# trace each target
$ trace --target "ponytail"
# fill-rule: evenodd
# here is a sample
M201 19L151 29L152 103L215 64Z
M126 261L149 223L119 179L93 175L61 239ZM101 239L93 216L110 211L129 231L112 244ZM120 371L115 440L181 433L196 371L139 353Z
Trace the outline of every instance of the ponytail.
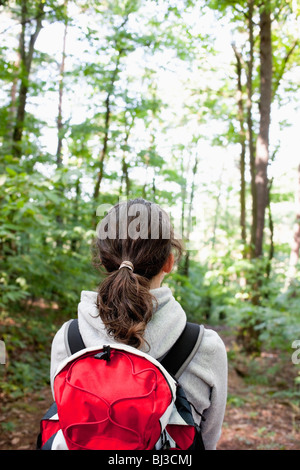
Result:
M98 237L96 241L96 261L104 270L105 277L99 286L98 291L97 304L100 317L108 333L117 341L139 348L145 343L144 334L147 323L151 320L156 304L156 298L151 294L150 287L151 279L161 271L173 248L177 253L177 260L180 256L182 249L179 240L176 240L167 214L156 205L142 199L137 199L118 204L112 208L99 225ZM133 218L134 210L143 215L143 218ZM132 230L132 221L137 231ZM155 227L154 236L151 231ZM165 236L168 230L170 236ZM127 236L123 236L125 229Z
M150 291L150 281L144 277L134 273L128 269L123 268L108 274L106 278L99 287L98 294L98 306L101 318L107 330L108 334L112 336L118 341L132 346L138 348L143 344L143 337L146 326L152 316L154 298Z

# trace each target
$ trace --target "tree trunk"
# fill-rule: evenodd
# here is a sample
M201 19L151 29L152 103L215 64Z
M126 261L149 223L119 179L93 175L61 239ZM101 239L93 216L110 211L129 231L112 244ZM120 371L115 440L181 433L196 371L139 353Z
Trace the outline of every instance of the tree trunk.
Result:
M63 132L63 112L62 108L63 102L64 75L65 71L66 43L67 34L68 26L68 22L66 18L63 38L62 51L62 57L60 66L59 71L59 78L58 101L57 128L57 137L58 139L56 155L56 165L59 170L62 166L62 154ZM63 211L61 207L58 208L58 213L56 217L56 221L61 232L63 226ZM59 232L56 242L58 247L62 247L63 241ZM63 196L64 190L64 185L60 180L59 184L58 189ZM67 6L67 2L65 2L65 7Z
M300 241L300 163L298 169L298 182L296 198L296 218L295 223L293 229L293 235L291 247L289 266L285 287L285 291L292 282L295 277L297 272L296 267L299 261Z
M257 220L255 246L255 258L261 257L263 252L263 236L265 220L265 212L268 200L268 184L267 169L269 158L269 134L272 92L272 51L271 28L271 12L270 3L268 0L260 14L260 119L259 132L256 144L256 157L255 161L256 173L255 181L257 201Z
M122 163L122 172L120 190L120 195L124 194L123 193L123 182L125 182L125 194L128 199L129 196L131 183L130 182L129 174L128 171L129 165L126 161L125 154L123 154Z
M105 115L104 134L102 144L102 148L100 153L99 164L99 169L93 195L94 200L97 200L99 195L100 190L100 186L104 175L104 161L106 157L109 137L109 131L111 115L111 98L114 92L114 87L116 79L118 74L120 61L123 50L119 50L114 70L113 71L107 95L105 102Z
M298 193L297 204L296 219L293 231L293 241L291 246L290 263L291 266L294 267L296 266L299 260L300 238L300 166L299 164L298 171Z
M125 110L124 116L125 126L125 130L124 147L122 159L122 172L120 188L120 195L124 194L123 193L123 184L125 181L125 192L127 199L129 196L130 191L131 187L131 184L128 171L129 165L126 160L126 155L127 153L129 136L134 124L134 118L135 117L131 116L131 122L130 120L130 116L128 120L126 116L126 112Z
M115 84L118 76L121 57L126 53L126 49L120 45L116 39L115 41L115 49L117 53L114 70L113 69L110 82L108 85L108 89L105 104L104 133L102 142L102 146L99 159L99 170L97 176L96 183L94 189L93 199L96 201L99 195L101 183L104 175L104 161L106 157L107 153L108 144L109 138L109 133L111 114L111 98L114 94ZM129 18L128 13L117 30L120 31L124 28Z
M212 252L215 248L216 238L216 233L218 225L219 220L220 210L221 209L220 204L222 192L222 183L225 164L223 161L223 163L219 178L219 190L216 196L216 206L214 212L214 217L212 233L212 248L211 246Z
M79 225L79 208L81 192L80 180L80 176L78 178L75 185L76 192L76 196L74 201L73 214L73 220L74 228L78 223ZM77 253L79 252L80 248L80 237L73 230L73 235L72 235L70 248L72 253L76 252Z
M94 200L97 200L99 195L100 190L100 186L103 178L104 164L104 160L106 156L107 152L108 140L109 127L111 110L110 112L110 99L111 95L109 91L105 103L106 110L105 115L105 127L102 147L99 160L99 169L98 173L95 187L94 192Z
M270 242L268 260L266 272L268 278L270 277L272 260L274 256L275 249L274 244L274 223L272 214L271 201L271 191L273 182L273 178L269 181L268 188L268 199L267 203L268 211L268 223L270 234Z
M247 66L247 126L248 134L249 156L250 165L251 187L252 209L251 208L252 216L251 230L250 247L250 257L254 258L254 252L257 221L257 202L255 180L255 156L254 135L253 128L252 107L253 85L252 83L253 77L254 45L253 20L254 0L248 0L248 21L249 43L249 58Z
M13 76L10 95L11 95L11 102L8 110L9 116L7 132L4 137L4 143L7 148L9 148L9 152L11 151L15 121L16 120L17 104L17 94L18 84L20 72L21 59L20 50L20 46L17 52L17 57L14 63L14 67L15 71Z
M246 249L245 251L246 243L246 192L245 169L246 141L246 137L244 125L244 110L243 101L242 82L241 78L242 68L242 62L241 55L233 44L233 47L237 62L237 95L238 117L240 128L239 132L240 136L241 153L240 154L240 219L241 239L244 247L243 252L243 258L247 257L246 256Z
M57 166L59 169L62 165L62 153L63 131L63 123L62 106L63 100L64 78L65 69L66 47L66 41L67 35L68 23L66 20L65 25L63 39L62 56L59 73L59 88L58 107L57 124L58 138L58 142L56 154L56 160Z
M191 190L190 196L189 207L187 226L186 237L187 246L190 240L190 236L192 229L192 208L194 200L195 190L195 179L197 171L199 159L199 155L196 155L194 164L193 169L193 174ZM183 274L187 276L189 275L190 257L190 251L189 246L186 251L183 267Z
M37 13L35 19L35 31L30 36L28 47L26 49L26 27L28 23L28 14L26 0L22 0L21 9L21 23L22 27L20 37L20 55L21 59L20 68L21 73L19 93L15 127L14 128L12 138L12 151L13 155L19 158L21 155L21 143L23 134L26 104L29 83L29 79L34 51L35 42L42 28L42 18L44 14L44 1L40 2L37 7Z

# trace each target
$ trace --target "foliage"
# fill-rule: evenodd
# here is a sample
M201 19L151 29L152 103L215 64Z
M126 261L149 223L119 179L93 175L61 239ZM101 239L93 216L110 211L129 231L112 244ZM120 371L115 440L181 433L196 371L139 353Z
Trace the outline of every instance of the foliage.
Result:
M225 257L214 259L214 266L203 266L196 262L191 263L189 277L180 274L180 269L176 271L168 281L176 298L181 304L187 313L188 319L200 323L215 325L225 324L236 332L237 339L241 339L241 329L246 327L254 330L254 340L266 350L278 349L291 354L292 342L300 336L300 308L299 281L295 280L292 286L285 290L284 286L285 278L281 273L281 263L274 264L271 278L264 281L260 288L260 293L263 293L263 300L257 305L252 303L250 297L254 295L253 289L249 286L253 285L253 279L258 280L262 271L257 260L235 260L229 252Z
M40 389L44 385L49 384L49 366L50 342L57 328L54 322L53 312L45 310L35 309L34 313L24 309L21 313L14 314L13 318L3 311L0 319L2 336L5 342L8 356L8 361L6 365L1 367L0 384L2 392L13 398L18 398L29 392Z
M1 308L17 309L21 300L29 297L31 301L40 298L50 301L59 301L65 308L69 306L74 307L80 291L80 285L91 282L95 282L95 274L91 268L90 274L82 270L82 264L91 264L89 247L94 234L92 230L84 230L84 220L89 218L88 207L82 205L76 219L72 218L73 203L62 195L58 186L61 179L54 178L50 181L38 174L17 173L13 168L7 167L2 179L2 191L3 197L1 207L1 232L3 259L1 266ZM56 222L56 218L62 209L66 222L61 226ZM72 177L64 172L60 176L65 179L65 186L69 185L68 177ZM74 285L74 279L79 281Z
M249 55L247 11L250 2L206 1L133 0L125 1L31 1L1 2L0 15L4 21L0 51L0 336L7 342L10 360L5 373L11 380L2 380L3 390L15 396L46 382L50 340L58 324L76 312L81 289L95 289L100 279L92 265L91 246L95 234L97 208L101 203L114 204L121 198L142 196L158 203L178 219L182 237L187 246L196 237L196 246L185 252L179 266L169 278L168 283L190 320L233 328L238 338L248 337L255 345L289 351L291 342L300 335L298 277L288 287L286 275L292 234L285 233L292 228L295 172L290 168L289 178L274 179L269 194L270 203L265 225L264 253L260 259L250 259L250 243L240 238L240 150L241 138L236 93L236 63L234 52L226 61L217 49L218 37L217 26L226 24L242 57L242 98L246 104ZM299 41L294 35L298 13L290 2L272 1L273 29L273 101L281 110L300 86L292 72L299 63ZM258 2L254 1L254 14L253 129L255 138L259 120ZM249 175L246 175L246 230L251 231ZM280 149L280 135L271 136L272 166ZM58 308L44 313L34 307L41 302ZM50 33L58 48L53 51L45 41ZM280 116L280 130L284 129L291 123ZM271 239L276 252L271 256Z

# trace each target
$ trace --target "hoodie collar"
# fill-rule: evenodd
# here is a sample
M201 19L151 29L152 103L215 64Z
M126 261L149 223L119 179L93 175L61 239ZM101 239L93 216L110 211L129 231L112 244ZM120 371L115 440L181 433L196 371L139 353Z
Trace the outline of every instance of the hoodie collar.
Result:
M143 349L154 357L158 358L167 352L178 338L184 329L186 322L186 315L179 303L175 299L170 288L165 286L150 290L157 300L157 308L154 312L152 318L146 327L145 334L145 341L149 344L150 348L146 344ZM79 325L83 339L87 347L94 346L96 342L106 341L112 343L116 342L112 338L107 335L105 328L98 314L98 310L96 305L97 297L97 293L92 291L82 291L81 298L78 308Z

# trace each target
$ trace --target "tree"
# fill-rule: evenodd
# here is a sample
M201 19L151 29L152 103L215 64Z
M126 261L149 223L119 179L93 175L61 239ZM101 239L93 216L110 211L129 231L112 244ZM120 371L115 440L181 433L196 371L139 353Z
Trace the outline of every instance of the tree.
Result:
M250 246L250 254L252 258L254 255L254 249L256 241L257 215L257 195L255 181L255 145L254 141L255 137L255 132L253 118L253 89L254 49L254 10L255 0L247 0L246 21L248 32L249 51L246 69L246 73L247 79L246 83L247 93L247 125L248 137L249 159L250 167L251 187L252 209L251 231Z
M35 45L37 38L42 28L42 22L44 15L45 1L35 2L29 5L27 0L20 0L21 18L21 29L19 45L20 65L20 82L18 94L15 124L12 136L12 151L13 155L19 158L22 153L21 145L24 127L26 104L27 97L29 86L29 81ZM32 31L32 24L34 25Z
M234 44L232 46L235 54L236 60L237 86L237 96L238 118L240 128L239 130L241 150L240 155L240 217L241 239L244 246L243 251L243 257L246 258L246 245L247 241L246 226L246 177L245 173L246 161L246 135L245 124L243 95L242 78L242 58L240 53Z
M62 164L62 149L64 129L63 120L63 109L62 111L63 103L64 81L65 70L66 48L66 44L68 28L68 23L67 10L66 12L66 16L64 28L62 50L62 54L61 61L59 69L59 77L58 106L57 123L58 141L56 155L56 160L57 168L60 168ZM66 0L64 4L65 11L67 9L68 1Z
M296 210L296 215L295 222L293 228L290 256L288 273L286 279L285 288L286 290L295 278L296 274L296 267L299 261L300 241L300 165L298 165L298 176L296 196L295 200Z
M196 177L198 168L199 160L199 154L196 153L192 170L192 179L190 191L190 195L188 204L188 208L187 225L185 236L186 240L186 243L189 243L193 225L192 220L192 210L194 202L196 182ZM190 258L190 251L189 246L185 254L182 271L185 276L189 276Z
M237 26L236 34L237 40L233 46L237 67L239 96L243 95L243 87L245 86L247 96L246 107L241 99L237 99L238 115L240 126L242 156L244 149L245 142L242 137L245 133L244 116L246 114L247 130L246 140L249 158L252 213L250 245L250 258L263 258L265 214L269 198L268 192L269 184L267 170L271 161L269 135L271 119L271 103L278 98L277 91L286 71L290 69L295 61L294 54L298 45L298 40L282 27L292 9L290 4L281 0L260 2L256 0L246 0L242 2L230 2L226 0L220 2L210 1L208 5L219 11L223 15L230 11L234 30ZM243 220L244 206L244 179L242 175L244 166L241 161L241 220ZM240 38L242 42L239 46L238 34L247 34L246 46L244 39ZM243 71L246 76L245 85L241 81ZM244 222L241 222L242 232L242 240L244 236ZM253 118L254 113L259 115L258 121Z
M242 97L244 89L247 96L246 107L241 99L237 100L237 114L239 123L241 151L241 183L240 188L242 237L244 236L243 221L245 185L243 175L244 168L243 163L244 139L244 116L247 116L247 132L246 139L250 171L250 189L252 209L251 219L250 256L249 273L246 274L249 293L248 297L254 307L260 306L268 290L263 291L262 287L266 279L270 279L271 259L274 255L274 224L271 212L271 191L273 180L268 178L268 167L274 160L278 145L270 141L271 108L272 102L278 98L277 89L286 71L296 63L294 54L297 48L297 41L283 26L288 17L291 6L288 2L247 0L240 2L230 2L226 0L220 2L208 2L210 6L225 14L229 12L235 32L235 43L233 48L235 57L238 80L237 89ZM260 332L256 328L259 320L247 315L243 320L240 335L247 350L252 351L259 347L258 339ZM264 234L267 208L269 208L270 247L268 257L265 256L264 243ZM242 82L243 72L247 78Z
M108 88L107 95L105 101L105 107L104 128L103 133L102 146L101 151L99 157L99 168L96 180L93 197L96 201L99 195L101 182L103 178L104 174L104 161L107 155L108 144L109 136L109 128L111 120L111 101L115 91L114 89L117 78L119 71L121 57L123 56L124 52L124 48L118 48L118 45L116 43L117 53L116 57L113 70L111 74L110 81L108 84ZM124 27L128 19L127 17L122 24L121 27Z
M272 90L272 48L271 25L271 4L269 0L263 3L260 13L260 100L259 105L260 117L259 130L256 142L256 157L255 161L256 171L255 179L257 208L256 221L255 252L255 257L261 257L263 253L263 237L265 222L265 215L268 199L268 181L267 170L269 159L269 135L271 112Z

